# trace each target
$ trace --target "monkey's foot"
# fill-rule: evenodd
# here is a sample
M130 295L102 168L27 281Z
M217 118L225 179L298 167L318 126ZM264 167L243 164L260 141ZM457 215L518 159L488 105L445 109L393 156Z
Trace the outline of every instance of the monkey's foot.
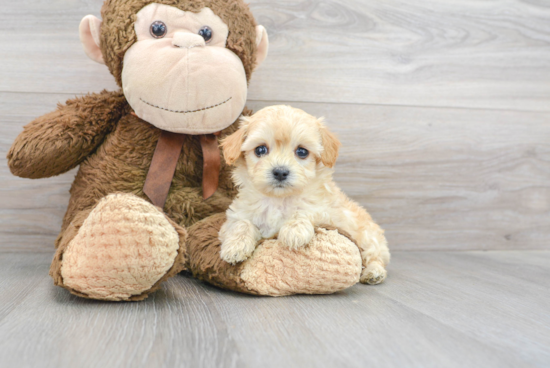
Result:
M358 246L348 238L342 235L336 230L317 229L310 243L295 250L283 245L277 240L266 240L259 244L249 259L244 262L233 265L223 261L220 255L220 243L218 239L218 232L225 220L225 215L218 214L197 223L190 228L187 244L189 263L189 268L196 277L220 287L245 293L257 295L280 296L298 294L329 294L349 288L359 282L362 266L362 261Z
M280 296L296 294L329 294L346 289L356 284L359 280L361 272L361 257L357 245L342 235L336 230L327 230L319 227L310 243L304 247L292 249L281 245L278 240L269 240L264 242L259 246L250 260L246 262L241 274L242 279L248 288L262 295Z
M83 222L75 236L68 244L62 254L60 272L63 287L78 295L93 299L116 301L145 299L149 293L158 288L159 284L170 276L174 275L183 268L183 253L180 248L180 238L186 235L183 229L177 230L159 209L142 199L130 194L113 194L102 199Z

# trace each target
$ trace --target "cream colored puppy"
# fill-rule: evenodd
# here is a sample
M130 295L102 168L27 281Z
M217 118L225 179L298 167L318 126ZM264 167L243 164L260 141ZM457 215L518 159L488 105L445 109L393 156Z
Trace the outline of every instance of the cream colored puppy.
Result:
M276 237L283 246L294 248L306 246L314 236L314 228L321 225L332 225L350 234L360 248L363 264L361 283L378 284L386 278L386 269L390 256L383 230L378 226L361 206L346 197L333 181L333 167L337 159L340 142L319 120L301 110L285 106L274 106L263 109L251 117L242 119L240 129L222 142L225 159L228 164L237 166L232 176L240 189L238 196L227 211L227 221L220 230L221 258L232 265L244 261L253 254L259 239Z

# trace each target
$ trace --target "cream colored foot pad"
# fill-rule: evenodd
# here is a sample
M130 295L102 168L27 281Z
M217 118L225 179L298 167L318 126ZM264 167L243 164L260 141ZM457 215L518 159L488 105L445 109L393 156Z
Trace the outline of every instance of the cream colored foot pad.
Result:
M282 246L275 240L266 241L259 245L253 256L244 266L241 276L247 287L263 295L280 296L295 294L330 294L347 288L359 282L362 267L360 254L357 245L334 230L319 229L312 242L306 247L296 250L292 250Z
M124 300L134 295L139 295L148 290L169 271L175 260L179 246L178 234L161 212L151 204L133 195L115 194L102 199L81 227L77 235L70 243L64 253L61 273L65 285L92 298L107 300Z

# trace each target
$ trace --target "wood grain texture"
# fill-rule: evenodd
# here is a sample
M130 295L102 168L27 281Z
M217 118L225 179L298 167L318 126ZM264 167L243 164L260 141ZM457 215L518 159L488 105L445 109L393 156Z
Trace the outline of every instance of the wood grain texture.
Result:
M253 2L252 8L259 21L265 24L272 37L272 51L265 65L253 81L252 99L316 102L362 103L391 105L465 107L550 111L550 3L543 1L501 0L474 0L452 1L423 0L414 2L398 0L379 1L373 0L277 1L262 0Z
M293 104L317 116L325 116L328 124L341 138L343 147L336 169L335 179L346 193L366 207L386 231L392 250L447 249L459 250L492 249L550 249L550 129L548 113L480 110L399 107L308 103ZM5 155L11 143L26 122L54 108L56 102L68 99L68 95L0 93L0 229L0 248L14 250L47 250L51 248L68 202L68 190L74 176L74 171L56 178L32 181L13 177L8 170ZM259 109L271 103L250 102L250 108Z
M395 105L469 107L542 111L550 111L550 5L547 1L519 0L477 0L447 1L425 0L410 2L399 0L378 1L374 0L286 0L280 1L252 0L251 7L259 22L266 26L271 40L270 55L252 80L250 96L252 100L357 103ZM0 43L2 67L0 71L0 91L59 93L83 93L116 87L114 81L105 67L87 59L79 42L77 29L80 19L87 14L99 15L102 0L73 1L67 0L50 1L26 0L2 3L0 15Z
M138 303L104 303L79 299L54 286L46 274L51 254L1 253L0 260L0 358L3 367L144 367L392 367L547 367L550 362L550 318L546 307L550 301L550 252L512 252L467 252L455 253L411 252L395 254L387 282L376 287L358 285L344 292L328 296L302 296L278 298L259 298L222 291L182 275L174 278L148 300Z

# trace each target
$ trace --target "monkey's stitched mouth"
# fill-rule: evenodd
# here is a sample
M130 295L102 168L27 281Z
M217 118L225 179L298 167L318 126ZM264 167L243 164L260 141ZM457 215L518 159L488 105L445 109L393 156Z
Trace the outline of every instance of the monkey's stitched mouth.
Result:
M150 103L146 101L141 98L140 99L142 102L152 107L166 111L181 114L186 114L199 112L215 108L220 106L228 102L233 98L231 97L226 100L222 102L215 105L210 106L195 110L186 110L188 111L183 110L179 111L177 110L173 110L161 107Z

